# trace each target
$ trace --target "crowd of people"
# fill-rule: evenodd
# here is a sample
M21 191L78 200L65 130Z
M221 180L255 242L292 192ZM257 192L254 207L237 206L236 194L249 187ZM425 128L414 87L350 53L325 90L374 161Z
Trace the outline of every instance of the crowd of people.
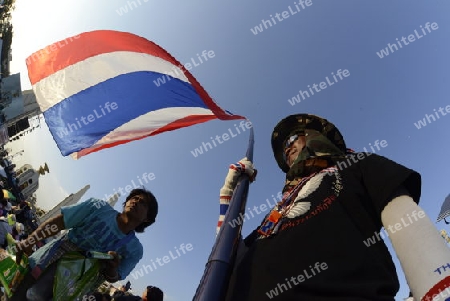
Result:
M20 189L16 175L15 169L16 165L12 162L8 152L3 146L0 146L0 188L10 191L11 193L18 202L26 200Z
M0 149L0 246L6 246L8 237L8 235L16 241L19 241L27 238L28 234L34 231L37 227L37 221L29 202L25 200L23 195L17 185L17 180L15 174L15 165L8 158L8 153L2 146Z

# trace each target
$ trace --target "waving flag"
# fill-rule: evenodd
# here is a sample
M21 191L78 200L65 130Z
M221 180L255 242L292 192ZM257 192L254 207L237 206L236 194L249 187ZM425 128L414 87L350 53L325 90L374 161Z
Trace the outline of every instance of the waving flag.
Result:
M245 119L245 117L232 114L220 108L191 74L174 58L160 46L139 36L124 32L102 30L84 33L55 43L34 53L26 60L29 77L39 105L52 135L63 156L71 155L77 159L87 154L164 132L216 119L226 120L237 119ZM168 79L165 83L161 83L162 76Z

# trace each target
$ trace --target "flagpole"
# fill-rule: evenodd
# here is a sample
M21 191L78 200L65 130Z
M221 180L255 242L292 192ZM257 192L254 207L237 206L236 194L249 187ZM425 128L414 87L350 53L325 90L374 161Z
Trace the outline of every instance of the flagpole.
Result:
M231 200L221 228L217 237L205 268L204 273L192 301L221 301L225 298L239 243L241 235L242 223L237 226L232 227L230 222L237 219L241 213L243 214L245 210L250 181L246 174L242 174L239 179ZM246 156L251 162L253 159L253 155L254 137L253 128L250 128L249 142L246 154Z

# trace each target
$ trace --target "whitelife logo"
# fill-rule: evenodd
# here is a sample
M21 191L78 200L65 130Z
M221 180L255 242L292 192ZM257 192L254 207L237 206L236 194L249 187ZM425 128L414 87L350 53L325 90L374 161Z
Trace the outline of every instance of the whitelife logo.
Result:
M187 70L190 71L193 67L197 67L204 63L204 62L208 61L208 58L211 59L215 57L215 54L213 50L203 50L203 51L201 55L197 53L197 61L196 59L192 57L189 62L184 64L183 67ZM182 74L183 73L181 68L182 66L173 66L170 71L166 74L163 75L155 80L153 80L153 83L158 87L159 87L164 84L167 83L173 79L175 75L178 76ZM203 61L202 59L203 56Z
M44 239L44 237L48 237L54 235L59 232L59 231L58 227L54 224L50 226L51 225L47 224L44 229L39 232L35 232L34 236L30 236L26 239L22 241L21 240L21 245L19 245L19 249L21 250L22 244L25 248L30 245L34 245L35 243ZM13 245L11 248L14 253L18 253L17 246L18 245ZM46 231L47 235L45 233Z
M170 262L180 257L188 252L193 250L193 245L190 243L186 244L182 243L179 247L174 247L176 255L171 251L169 251L169 254L164 256L161 258L157 257L154 262L153 258L151 261L151 265L143 265L140 269L135 272L131 273L132 276L135 280L139 278L144 276L144 274L148 274L152 272L158 268L158 266L161 267ZM158 265L155 264L158 263Z
M334 80L334 81L330 80L328 76L325 77L326 81L323 81L318 84L314 83L311 88L311 85L307 85L308 89L305 89L305 91L299 90L299 93L290 99L288 99L288 102L293 106L298 103L299 103L303 100L312 96L315 92L317 93L331 86L349 76L350 76L350 73L348 69L343 70L340 69L336 71L336 76L333 71L332 73L331 73ZM339 77L339 81L337 77ZM309 89L309 94L308 92Z
M405 227L411 225L414 221L418 221L419 218L421 218L425 217L425 211L420 211L418 212L415 210L411 213L412 217L408 214L407 213L407 218L409 222L408 224L403 217L402 219L401 217L401 223L397 223L394 225L390 225L387 227L390 233L394 233L401 230ZM379 232L375 232L373 236L363 241L366 246L369 247L380 241L385 238L385 235L381 232L385 233L388 238L389 234L384 230L383 230Z
M414 124L417 129L422 129L420 128L427 126L427 120L429 125L432 122L436 121L436 118L439 119L440 117L438 113L437 114L436 109L434 109L434 113L436 117L435 119L434 115L431 115L425 114L425 118L422 119L415 123ZM448 112L449 114L450 112L450 105L445 106L445 110L447 113L444 112L444 108L441 107L437 110L443 115L441 116L446 116Z
M414 34L410 34L406 39L406 37L402 36L400 40L396 37L397 44L393 43L393 44L388 43L386 48L382 49L378 52L376 52L376 53L380 59L381 59L389 55L389 54L399 50L399 48L397 47L403 48L401 41L402 43L403 41L403 45L406 46L413 42L417 39L417 40L427 35L427 31L431 33L430 27L432 30L436 30L439 28L437 23L435 22L432 23L428 22L424 25L427 30L426 32L425 30L420 24L420 27L423 34L424 35L420 35L420 33L415 30L414 29ZM408 39L409 43L405 40Z
M136 9L144 3L146 3L150 1L148 0L138 0L134 1L127 1L127 5L125 5L116 10L116 13L120 16L122 16L130 11L131 11L136 8Z
M142 174L142 178L139 176L136 177L138 181L141 186L136 185L136 184L133 178L130 185L126 185L125 188L121 187L118 187L118 189L113 188L113 193L109 195L108 194L104 194L104 198L97 204L96 202L96 207L99 208L102 206L106 205L108 200L114 196L116 194L123 195L127 194L133 190L134 189L142 188L144 185L143 181L147 184L151 181L155 179L155 174L153 173L148 173L146 172Z
M247 211L245 214L240 213L240 215L236 218L231 221L228 222L231 227L234 228L243 224L243 222L250 219L255 217L255 215L258 215L277 205L280 200L281 202L282 196L283 196L281 190L277 195L277 200L273 194L272 197L273 203L270 202L269 198L266 199L266 201L267 205L263 203L258 206L255 205L252 209L248 206Z
M40 59L42 56L47 55L67 45L74 40L80 38L80 35L76 35L76 36L64 39L64 40L54 43L34 53L29 57L26 60L26 65L30 65L33 62Z
M118 108L117 102L106 102L103 107L101 104L99 107L102 114L99 114L95 108L92 113L86 116L81 116L80 119L76 118L74 123L67 123L66 126L68 127L64 127L57 133L60 138L62 138L67 135L82 128L84 124L85 126L92 122L105 116Z
M288 290L292 288L291 281L293 285L297 285L311 278L322 271L328 269L328 265L324 262L322 263L316 262L314 266L315 267L309 266L309 271L306 269L303 270L303 273L297 276L293 276L290 278L285 278L286 283L278 283L276 287L265 294L271 299Z
M351 154L346 157L347 160L338 161L336 168L337 170L341 171L347 168L348 167L352 166L352 160L354 162L353 163L357 163L362 160L366 158L376 152L374 148L375 146L380 152L380 146L384 148L388 146L388 144L386 140L375 140L373 147L371 143L369 143L369 145L373 153L369 153L366 148L366 147L363 148L365 152L359 152L356 154ZM336 171L329 171L328 174L331 175Z
M231 134L231 138L235 137L242 132L239 129L240 127L243 133L246 129L250 129L252 126L251 122L247 121L241 121L238 128L236 124L234 124L235 129L237 133L233 133L233 131L230 127L228 130L228 133L223 133L221 136L217 135L214 137L216 138L210 137L212 143L213 143L214 147L217 147L216 141L220 144L222 144L230 139ZM206 152L213 149L213 147L210 142L203 142L200 146L199 148L195 148L195 150L190 153L195 157L197 157L205 152ZM230 135L227 134L229 133ZM223 140L220 139L222 138Z
M280 13L276 12L275 17L271 14L269 20L266 20L262 19L260 24L250 29L253 34L256 35L263 32L264 30L276 25L277 23L278 22L274 19L276 18L279 22L281 22L289 17L297 14L313 4L311 0L299 0L298 2L294 2L294 4L295 8L293 8L289 5L287 10Z

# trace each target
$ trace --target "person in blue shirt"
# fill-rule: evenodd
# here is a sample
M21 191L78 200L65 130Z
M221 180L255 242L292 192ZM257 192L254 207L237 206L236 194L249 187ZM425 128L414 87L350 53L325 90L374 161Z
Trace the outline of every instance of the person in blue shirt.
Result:
M63 254L69 251L95 251L107 253L113 256L114 260L104 260L104 267L101 272L107 281L112 283L126 278L143 256L143 247L134 233L141 233L149 226L154 223L158 212L158 204L154 195L146 189L135 189L130 192L123 204L123 211L120 213L107 203L102 200L91 198L83 202L61 208L61 214L44 222L26 239L16 245L17 252L16 261L20 262L23 253L29 255L29 263L31 272L24 279L12 300L51 300L53 292L53 282L57 263ZM33 247L40 241L60 233L64 229L69 230L32 253ZM26 298L22 293L26 290Z

